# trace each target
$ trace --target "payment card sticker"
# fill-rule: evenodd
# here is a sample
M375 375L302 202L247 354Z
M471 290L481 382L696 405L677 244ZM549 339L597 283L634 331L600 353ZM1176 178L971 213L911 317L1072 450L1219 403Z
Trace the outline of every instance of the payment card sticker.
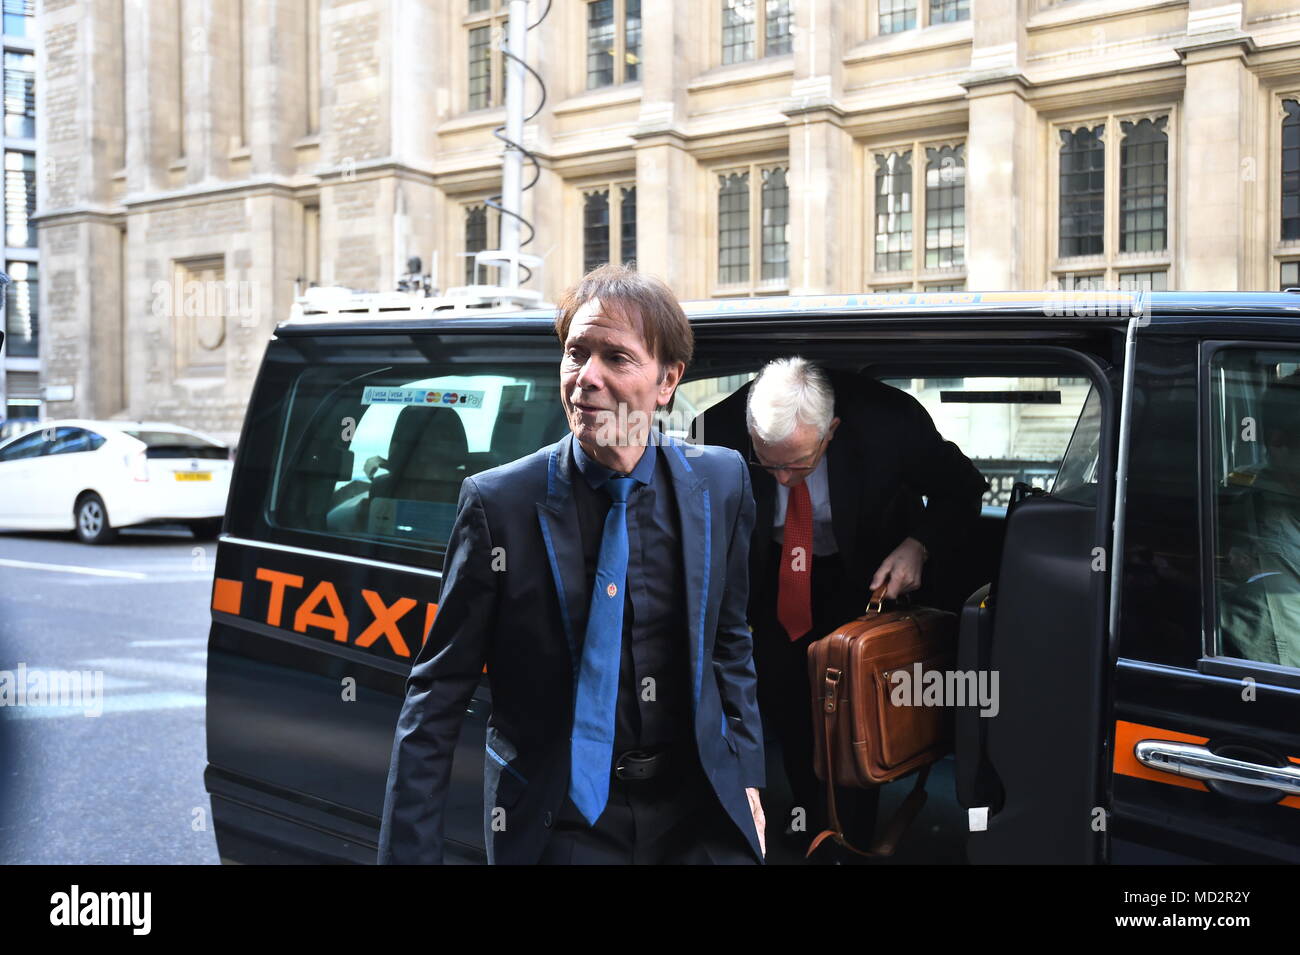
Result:
M458 406L464 408L482 408L484 391L471 391L439 390L420 388L366 386L363 391L363 405L425 405Z

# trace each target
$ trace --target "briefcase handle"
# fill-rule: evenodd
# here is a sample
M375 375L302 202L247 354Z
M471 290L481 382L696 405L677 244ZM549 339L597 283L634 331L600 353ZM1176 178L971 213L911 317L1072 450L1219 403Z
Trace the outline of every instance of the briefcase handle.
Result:
M865 612L868 614L883 612L883 603L887 589L887 585L881 585L874 590L868 603ZM902 594L899 598L895 598L895 602L903 602L906 606L910 606L910 595L906 594Z

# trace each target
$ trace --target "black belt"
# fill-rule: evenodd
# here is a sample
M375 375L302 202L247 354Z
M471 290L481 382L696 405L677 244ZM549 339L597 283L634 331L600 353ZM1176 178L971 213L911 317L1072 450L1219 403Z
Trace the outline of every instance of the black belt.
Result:
M616 779L629 782L639 782L667 775L681 768L680 750L669 748L654 750L630 750L617 755L614 761L613 775Z

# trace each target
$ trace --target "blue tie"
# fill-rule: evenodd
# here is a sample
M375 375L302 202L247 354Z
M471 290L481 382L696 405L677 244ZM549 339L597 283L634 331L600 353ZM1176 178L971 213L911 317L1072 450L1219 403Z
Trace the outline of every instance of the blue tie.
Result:
M571 767L569 797L593 827L607 804L613 749L615 714L621 656L624 592L628 561L628 540L626 524L627 501L636 478L609 478L605 485L613 500L605 521L578 678L574 722L571 738Z

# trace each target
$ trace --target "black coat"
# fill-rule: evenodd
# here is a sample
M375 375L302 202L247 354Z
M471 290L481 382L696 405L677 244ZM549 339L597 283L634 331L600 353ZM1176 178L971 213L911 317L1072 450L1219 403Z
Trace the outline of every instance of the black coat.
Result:
M987 484L979 471L954 443L943 440L923 406L909 394L854 372L826 369L835 393L835 415L842 419L826 450L833 533L849 580L859 582L840 596L835 615L847 621L862 613L870 596L870 580L884 558L908 536L921 541L931 556L922 569L923 586L932 561L943 558L963 536L973 531ZM756 629L771 622L756 619L763 588L776 586L776 572L770 557L777 482L766 469L750 466L756 509L754 536L750 549L751 583L750 618ZM693 437L699 442L730 447L749 459L750 445L745 413L750 387L749 383L698 417Z

